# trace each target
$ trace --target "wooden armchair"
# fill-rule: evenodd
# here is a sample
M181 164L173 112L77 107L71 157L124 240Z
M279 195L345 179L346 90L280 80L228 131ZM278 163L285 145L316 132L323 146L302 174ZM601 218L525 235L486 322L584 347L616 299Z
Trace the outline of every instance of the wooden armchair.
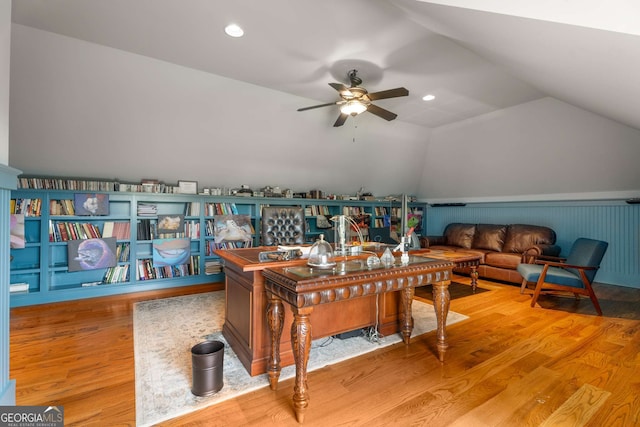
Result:
M579 238L574 243L566 260L559 259L553 260L548 258L535 260L535 264L519 264L517 270L523 277L521 293L526 289L529 283L536 283L531 304L534 308L540 293L567 292L573 293L578 299L580 295L589 296L598 314L603 315L600 306L592 287L592 283L608 246L607 242L583 238Z

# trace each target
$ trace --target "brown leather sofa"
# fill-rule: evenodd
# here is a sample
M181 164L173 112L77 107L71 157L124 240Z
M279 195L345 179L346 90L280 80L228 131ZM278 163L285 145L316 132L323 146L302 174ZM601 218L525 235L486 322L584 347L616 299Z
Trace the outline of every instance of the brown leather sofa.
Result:
M556 236L554 230L543 226L519 224L502 225L488 224L451 223L445 229L442 236L427 236L421 238L421 246L435 250L471 252L481 256L480 265L477 270L480 277L514 283L520 285L523 279L516 269L518 264L522 262L532 262L538 256L559 256L561 248L555 244ZM470 268L453 269L457 273L470 273Z

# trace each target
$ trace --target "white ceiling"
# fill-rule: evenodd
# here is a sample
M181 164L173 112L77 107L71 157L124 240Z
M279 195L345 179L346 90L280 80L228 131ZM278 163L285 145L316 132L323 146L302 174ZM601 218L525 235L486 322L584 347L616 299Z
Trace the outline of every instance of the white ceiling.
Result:
M537 1L458 0L428 1L404 0L232 0L13 0L13 22L162 60L307 98L301 107L338 100L337 93L326 83L339 81L347 84L346 72L355 67L369 92L404 86L411 92L408 97L376 101L377 105L397 113L399 120L434 128L548 96L553 97L636 128L640 130L640 29L638 3L634 0L593 0ZM235 40L224 35L223 27L233 21L245 28L245 37ZM426 103L420 98L433 93L437 99ZM298 114L316 114L314 109Z

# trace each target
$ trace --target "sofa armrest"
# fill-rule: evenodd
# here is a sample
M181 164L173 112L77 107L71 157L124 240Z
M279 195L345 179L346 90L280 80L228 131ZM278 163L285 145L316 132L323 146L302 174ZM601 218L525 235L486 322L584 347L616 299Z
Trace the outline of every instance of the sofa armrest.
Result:
M420 243L422 248L429 248L430 246L439 245L443 245L445 244L445 240L444 236L423 236L421 237L420 238Z
M530 247L525 250L522 255L522 263L535 263L536 259L541 258L557 258L560 253L561 249L559 245L542 244L538 244Z

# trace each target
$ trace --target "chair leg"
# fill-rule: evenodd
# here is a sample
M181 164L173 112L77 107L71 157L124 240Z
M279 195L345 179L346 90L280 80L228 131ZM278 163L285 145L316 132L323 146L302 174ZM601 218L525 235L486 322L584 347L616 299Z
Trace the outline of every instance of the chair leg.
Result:
M544 282L540 280L538 280L531 300L531 307L535 307L535 305L541 292L542 286ZM542 280L542 275L541 278Z
M536 285L531 302L531 307L535 307L535 305L541 292L546 276L548 269L548 264L545 264L536 284Z
M581 277L586 290L587 290L589 296L599 316L603 315L599 302L592 287L583 270L580 270Z
M526 279L523 279L523 281L521 285L521 288L520 293L523 294L524 294L524 292L527 287L528 283Z

